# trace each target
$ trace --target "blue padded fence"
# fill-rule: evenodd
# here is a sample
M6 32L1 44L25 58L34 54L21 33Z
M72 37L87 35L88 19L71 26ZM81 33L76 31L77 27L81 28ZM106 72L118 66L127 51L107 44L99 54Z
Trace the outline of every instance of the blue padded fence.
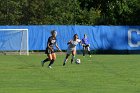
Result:
M58 34L57 39L58 44L62 50L66 50L67 48L67 43L71 38L72 40L73 35L77 33L78 34L80 39L82 39L84 34L87 34L90 44L92 50L131 50L140 50L140 26L91 26L67 25L33 25L30 26L0 26L0 29L28 29L29 31L29 50L45 50L48 37L50 36L50 31L53 30L57 30ZM0 46L6 42L6 39L5 41L3 40L7 38L2 36L4 36L3 33L0 32ZM17 42L18 38L19 37L15 37L15 39L11 39L11 44L13 41L13 43ZM11 45L9 42L9 46L7 43L4 47L6 49L10 49ZM81 49L83 48L79 45L78 44L77 49ZM18 50L18 47L14 46L16 47L14 48ZM3 48L0 48L0 50L3 50ZM15 35L11 36L14 37L14 36ZM18 34L20 34L19 32Z

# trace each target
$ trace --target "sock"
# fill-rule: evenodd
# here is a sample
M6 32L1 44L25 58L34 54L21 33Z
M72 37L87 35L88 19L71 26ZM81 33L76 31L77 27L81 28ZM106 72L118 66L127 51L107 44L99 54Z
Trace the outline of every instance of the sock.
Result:
M50 58L45 58L47 59L43 60L44 63L50 60L48 59Z
M68 59L65 58L64 61L63 65L64 67Z
M88 54L91 55L91 53L92 52L88 51Z
M72 57L71 61L72 63L75 58L75 56L73 54Z
M50 62L51 63L47 66L51 66L54 62L53 58Z
M83 56L85 56L85 50L83 50Z
M85 48L83 48L83 56L85 56Z
M68 59L65 58L64 61L64 63L66 63Z

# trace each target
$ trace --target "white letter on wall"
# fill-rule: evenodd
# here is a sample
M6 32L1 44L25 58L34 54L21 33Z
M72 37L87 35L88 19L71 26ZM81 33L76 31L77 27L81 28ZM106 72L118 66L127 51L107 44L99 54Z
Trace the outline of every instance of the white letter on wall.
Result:
M136 44L132 43L132 32L136 32L139 36L140 35L140 31L137 29L132 29L128 30L128 43L130 47L139 47L140 46L140 42L139 40Z

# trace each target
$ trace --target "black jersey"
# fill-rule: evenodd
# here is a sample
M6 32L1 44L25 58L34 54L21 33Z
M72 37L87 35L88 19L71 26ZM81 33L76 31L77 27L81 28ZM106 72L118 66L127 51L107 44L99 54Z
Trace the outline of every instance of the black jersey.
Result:
M56 38L55 38L51 36L48 38L47 47L48 49L48 45L53 48L54 46L55 44L56 46Z

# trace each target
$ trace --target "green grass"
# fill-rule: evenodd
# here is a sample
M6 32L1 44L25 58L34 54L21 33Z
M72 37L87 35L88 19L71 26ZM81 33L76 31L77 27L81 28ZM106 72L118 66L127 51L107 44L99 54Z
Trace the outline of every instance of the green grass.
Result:
M6 56L2 55L4 56L0 56L0 93L140 93L140 55L95 55L90 58L87 55L85 58L80 55L76 57L81 59L81 64L77 65L78 64L73 64L67 63L65 67L62 66L63 58L64 60L64 55L58 55L57 58L56 62L54 64L52 69L48 69L47 67L48 63L47 62L43 68L42 68L40 64L40 61L45 58L45 55L41 55L19 56Z

